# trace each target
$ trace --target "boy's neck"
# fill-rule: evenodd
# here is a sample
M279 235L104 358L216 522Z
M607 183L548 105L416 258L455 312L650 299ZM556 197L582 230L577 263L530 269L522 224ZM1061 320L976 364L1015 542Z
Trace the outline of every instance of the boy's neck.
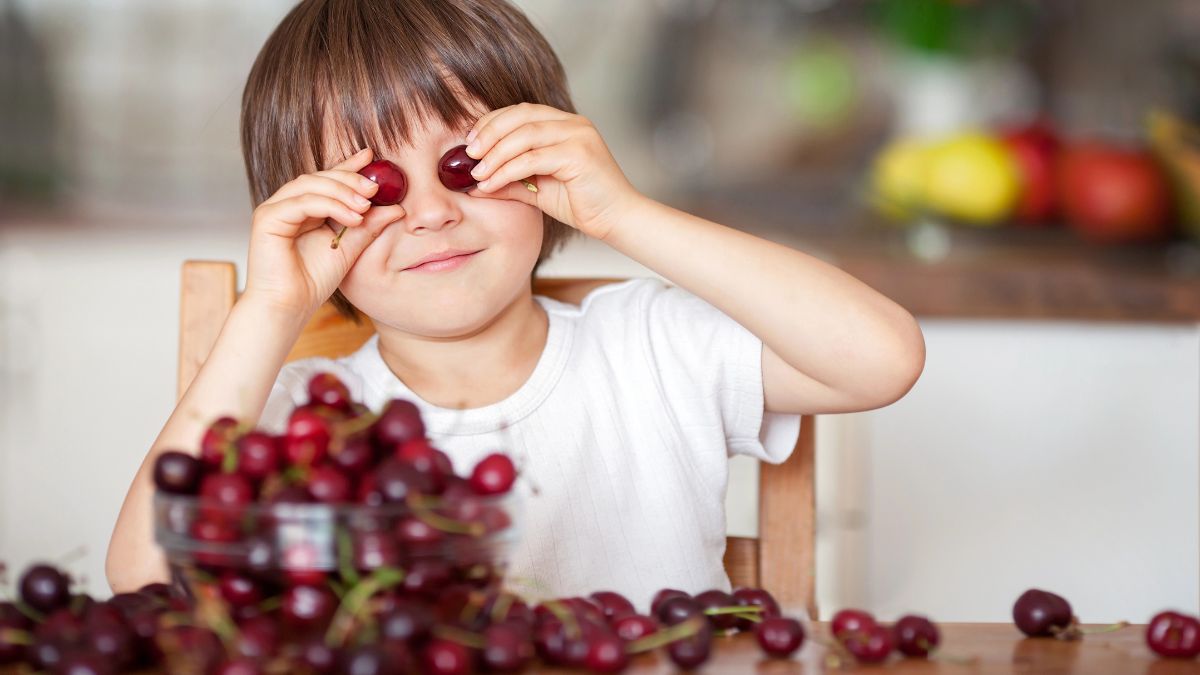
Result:
M526 294L499 313L492 322L476 334L457 340L430 340L380 327L379 352L386 365L412 392L430 404L449 409L473 409L500 402L515 392L530 378L545 348L548 332L548 317L541 305Z

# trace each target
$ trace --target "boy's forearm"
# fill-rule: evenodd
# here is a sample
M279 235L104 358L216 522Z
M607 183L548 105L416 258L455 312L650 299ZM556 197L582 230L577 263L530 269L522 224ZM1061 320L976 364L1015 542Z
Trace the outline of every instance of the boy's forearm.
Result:
M244 297L235 305L221 331L211 353L182 397L143 461L128 491L110 541L106 563L108 581L115 592L136 590L146 583L166 580L167 571L164 559L153 540L152 496L154 463L161 452L173 449L196 453L204 431L215 418L226 415L242 420L258 420L283 363L304 325L305 317L280 316Z
M908 311L839 268L800 251L692 215L646 198L627 211L627 216L612 228L604 242L679 286L706 300L752 332L792 367L831 388L847 392L870 391L875 379L912 350L914 340L920 341L919 327Z

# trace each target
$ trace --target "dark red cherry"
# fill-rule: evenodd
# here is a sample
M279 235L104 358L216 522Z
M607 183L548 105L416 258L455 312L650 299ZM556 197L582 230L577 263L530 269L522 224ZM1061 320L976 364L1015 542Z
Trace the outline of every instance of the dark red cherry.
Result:
M439 179L446 188L451 190L465 192L476 186L477 182L470 173L480 161L470 157L466 152L466 145L460 145L446 152L439 161L438 166Z
M69 579L55 567L45 564L39 564L28 568L22 576L19 583L19 591L22 599L26 604L43 613L50 613L66 606L70 599L69 586Z
M619 593L608 591L598 591L590 594L590 599L601 608L606 620L611 623L625 616L635 614L636 610L631 602Z
M221 417L213 422L206 430L201 443L200 459L207 465L214 468L220 467L226 457L227 451L236 439L237 435L237 420L231 417Z
M388 206L396 204L402 201L406 194L407 188L407 180L403 170L390 161L380 159L369 164L358 172L379 185L379 187L374 196L370 198L372 204L378 206Z
M418 407L410 401L402 399L392 399L386 406L372 426L372 435L382 450L393 451L398 445L411 439L423 437L425 433L425 428Z
M936 626L925 617L913 615L907 615L900 618L892 627L893 634L897 649L907 656L925 658L937 647L940 641L940 635Z
M761 607L762 611L756 614L758 618L763 619L781 616L780 608L771 594L764 589L743 587L737 589L732 593L736 605L747 607ZM736 623L737 628L744 630L751 630L755 627L756 623L748 619L739 618Z
M1030 589L1021 595L1015 603L1013 609L1013 621L1022 632L1031 637L1044 637L1053 636L1069 628L1072 623L1072 610L1068 601L1053 593L1037 589Z
M424 672L434 675L464 675L471 671L471 658L467 648L460 644L448 640L434 639L425 647L423 654Z
M182 452L174 451L166 451L159 455L155 462L154 479L156 487L163 492L174 494L194 495L198 489L201 476L201 469L199 460L192 456Z
M633 641L654 633L658 631L658 623L650 616L638 614L630 614L617 619L613 623L613 629L620 638L628 642Z
M765 619L756 626L755 633L760 646L766 654L775 657L787 657L800 648L806 636L800 623L794 619L782 617L772 617Z
M668 600L675 597L691 597L689 594L681 590L666 588L656 593L652 600L650 609L652 615L657 615L659 607Z
M694 599L703 611L722 609L736 606L736 602L732 595L720 590L714 589L697 594ZM708 617L714 628L720 630L725 630L733 628L738 618L731 614L712 614Z

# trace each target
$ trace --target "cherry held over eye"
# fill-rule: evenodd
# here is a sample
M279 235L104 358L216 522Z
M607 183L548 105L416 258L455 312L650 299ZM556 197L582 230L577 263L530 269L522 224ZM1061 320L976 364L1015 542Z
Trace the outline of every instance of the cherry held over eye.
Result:
M370 200L372 206L390 206L400 203L406 195L407 189L407 179L402 169L390 161L381 159L372 162L357 172L380 186ZM331 248L338 248L341 238L347 229L344 225L331 243Z

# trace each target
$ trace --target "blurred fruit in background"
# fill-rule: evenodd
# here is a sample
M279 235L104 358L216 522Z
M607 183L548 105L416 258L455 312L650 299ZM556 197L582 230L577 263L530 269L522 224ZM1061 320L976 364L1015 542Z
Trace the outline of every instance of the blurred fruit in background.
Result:
M1099 243L1131 243L1159 241L1168 238L1171 232L1168 217L1170 212L1171 196L1166 179L1154 156L1145 149L1121 145L1099 140L1074 142L1063 149L1057 167L1057 182L1063 214L1069 225L1085 239Z
M1013 214L1014 222L1019 225L1050 226L1057 215L1058 201L1055 183L1055 165L1060 145L1056 132L1046 121L1040 121L1001 131L1001 137L1008 147L1017 164L1020 177L1020 195Z
M929 151L925 166L923 192L925 203L933 212L967 224L986 226L999 224L1010 214L1019 196L1020 181L1016 162L1004 143L991 136L977 132L967 132L954 135L934 145Z
M899 138L886 145L876 157L871 172L871 198L874 206L883 215L889 218L902 221L914 218L924 206L923 190L926 167L930 146L928 142L912 138Z
M1166 168L1174 189L1175 203L1182 231L1194 240L1200 241L1200 127L1190 125L1169 112L1157 110L1151 112L1148 118L1148 133L1154 150Z

